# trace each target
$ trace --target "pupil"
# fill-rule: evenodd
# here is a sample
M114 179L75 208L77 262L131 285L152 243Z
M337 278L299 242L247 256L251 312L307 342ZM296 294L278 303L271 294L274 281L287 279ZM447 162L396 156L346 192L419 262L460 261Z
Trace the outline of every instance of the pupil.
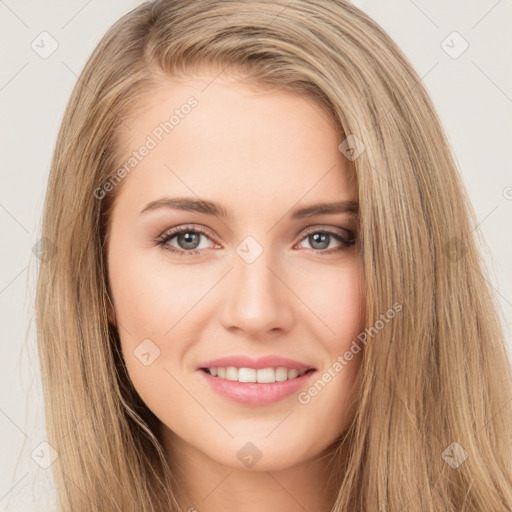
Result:
M185 232L180 235L178 235L178 239L179 243L184 245L184 247L181 247L188 250L197 248L197 243L199 239L199 235L196 233L189 232Z
M330 236L324 233L316 233L312 235L311 234L309 238L313 240L311 244L314 247L320 249L324 249L328 247L329 243L328 238ZM320 247L315 247L315 243L320 243Z

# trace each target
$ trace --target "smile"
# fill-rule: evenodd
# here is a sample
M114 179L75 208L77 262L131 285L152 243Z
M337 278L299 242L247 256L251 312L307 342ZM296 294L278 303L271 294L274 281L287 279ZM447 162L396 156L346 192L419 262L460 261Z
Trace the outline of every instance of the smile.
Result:
M261 369L228 367L215 367L213 368L201 368L197 372L206 382L209 387L219 395L232 401L251 406L265 406L278 402L299 392L306 386L312 375L316 373L316 369L304 369L300 371L293 369L287 369L286 380L278 380L284 376L284 371L279 368L265 368ZM258 379L258 373L261 379L267 382L254 381L254 378ZM252 380L243 382L244 378ZM211 373L217 372L216 377ZM225 371L225 377L221 376ZM231 381L228 377L232 377Z
M281 382L297 378L309 371L313 371L312 369L306 370L289 369L285 367L280 367L274 368L270 367L260 369L244 367L239 368L232 366L226 367L217 367L205 368L202 370L209 372L210 375L231 381L236 381L246 383L268 383Z

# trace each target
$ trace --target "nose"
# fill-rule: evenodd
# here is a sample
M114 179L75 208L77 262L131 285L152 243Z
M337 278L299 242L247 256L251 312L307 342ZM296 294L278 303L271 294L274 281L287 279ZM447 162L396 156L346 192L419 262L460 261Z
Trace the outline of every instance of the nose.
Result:
M222 305L221 318L222 323L225 328L232 331L237 330L242 331L252 338L260 338L273 331L287 332L294 324L296 320L296 309L301 303L292 291L293 287L289 284L289 274L282 271L282 269L271 256L271 251L264 250L255 261L249 262L236 254L234 258L234 268L229 274L227 282L225 299Z

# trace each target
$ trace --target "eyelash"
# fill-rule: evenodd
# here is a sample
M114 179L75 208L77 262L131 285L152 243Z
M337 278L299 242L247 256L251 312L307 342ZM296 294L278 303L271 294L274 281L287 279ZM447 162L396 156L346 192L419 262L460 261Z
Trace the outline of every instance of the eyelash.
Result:
M165 233L156 239L155 242L164 250L169 251L180 256L189 256L200 255L203 249L188 250L178 249L169 245L168 242L177 235L186 232L191 232L203 235L210 239L211 239L210 233L192 226L183 226ZM347 249L355 244L355 236L351 239L346 239L338 233L334 231L326 229L310 228L306 232L299 242L300 243L310 235L317 233L326 234L333 237L342 244L340 247L328 249L319 250L311 249L313 252L323 255L332 254Z

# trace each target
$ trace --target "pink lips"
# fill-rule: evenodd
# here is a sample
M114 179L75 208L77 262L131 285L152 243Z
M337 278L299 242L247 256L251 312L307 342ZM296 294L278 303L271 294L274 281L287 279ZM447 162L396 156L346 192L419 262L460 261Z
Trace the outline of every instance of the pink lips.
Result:
M266 405L276 402L300 390L317 370L311 366L291 359L274 356L266 356L255 359L242 355L221 358L202 363L198 368L198 372L215 391L224 396L240 403L259 406ZM296 378L284 381L277 381L273 383L244 383L213 376L204 369L214 367L227 367L229 366L255 368L255 369L284 367L289 369L306 370L311 370Z

